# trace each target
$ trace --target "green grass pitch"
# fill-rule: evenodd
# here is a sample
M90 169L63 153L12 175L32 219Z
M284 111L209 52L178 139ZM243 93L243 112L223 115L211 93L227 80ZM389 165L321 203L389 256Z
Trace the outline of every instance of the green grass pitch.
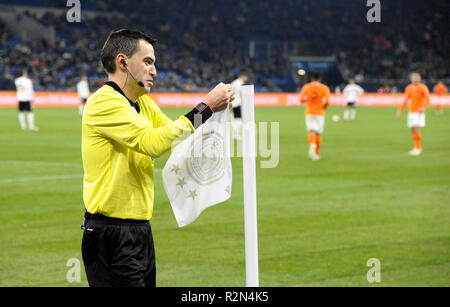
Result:
M308 157L303 108L287 107L283 108L256 108L256 120L264 122L279 121L279 165L271 169L260 168L261 157L257 159L258 221L260 286L450 286L450 109L443 115L436 115L433 109L427 110L427 127L422 130L424 153L417 158L406 154L413 146L412 137L406 125L406 113L400 121L395 116L396 108L358 108L355 122L332 121L331 116L338 113L342 119L343 108L329 107L327 114L320 161L311 161ZM0 286L87 286L84 268L81 264L81 282L67 282L68 260L72 258L81 260L81 225L83 215L80 119L76 109L35 109L36 123L40 128L40 132L20 131L15 109L0 109ZM233 186L231 199L205 210L195 222L183 228L178 228L162 185L161 172L156 172L155 207L152 223L157 259L157 286L245 286L244 224L243 209L242 158L233 158ZM369 258L378 258L381 265L381 283L368 283L366 275L371 268L366 265ZM164 109L172 119L185 113L186 109ZM156 168L162 169L167 158L168 153L156 161Z

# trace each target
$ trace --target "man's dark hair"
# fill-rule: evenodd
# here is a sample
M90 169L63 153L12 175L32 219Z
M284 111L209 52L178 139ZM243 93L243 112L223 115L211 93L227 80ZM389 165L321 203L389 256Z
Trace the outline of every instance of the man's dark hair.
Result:
M249 71L245 70L241 70L238 75L238 77L245 76L248 78L250 78L250 76Z
M138 51L139 45L139 40L143 40L149 43L153 46L157 41L149 36L139 31L124 29L119 30L111 32L108 37L102 49L101 54L101 58L102 64L107 73L114 73L116 70L116 65L115 63L116 57L119 53L123 53L129 57L131 57Z
M311 79L315 81L320 81L321 79L321 74L316 72L315 72L311 74Z

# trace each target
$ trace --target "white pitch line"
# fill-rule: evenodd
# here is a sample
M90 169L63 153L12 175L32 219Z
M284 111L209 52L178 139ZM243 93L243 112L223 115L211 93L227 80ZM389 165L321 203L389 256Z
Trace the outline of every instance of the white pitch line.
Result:
M12 164L22 164L40 166L53 166L74 167L81 168L83 164L68 163L50 162L32 161L12 160L0 160L0 165L1 163Z
M13 183L20 182L35 181L58 180L67 179L82 178L84 174L72 174L74 175L69 175L49 176L28 177L23 177L7 179L0 180L0 183Z
M84 166L81 164L69 163L49 162L30 161L14 160L0 160L0 165L1 163L12 164L25 164L39 166L57 166L74 167L81 168ZM161 172L161 168L154 168L154 172Z
M74 174L72 175L62 175L48 176L28 177L22 177L7 179L0 179L0 184L5 183L27 182L30 181L44 181L59 180L68 179L81 178L85 175L81 174ZM157 168L153 170L155 171L153 172L157 173L161 172L161 169Z

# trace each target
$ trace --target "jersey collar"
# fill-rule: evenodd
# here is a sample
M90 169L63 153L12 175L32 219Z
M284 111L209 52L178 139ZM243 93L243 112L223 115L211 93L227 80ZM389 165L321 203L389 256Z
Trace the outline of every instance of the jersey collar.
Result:
M104 84L107 85L111 87L116 91L118 92L127 99L131 106L135 108L138 114L139 112L140 114L140 107L137 101L135 102L131 101L124 93L120 87L114 82L112 81L108 81L108 82Z

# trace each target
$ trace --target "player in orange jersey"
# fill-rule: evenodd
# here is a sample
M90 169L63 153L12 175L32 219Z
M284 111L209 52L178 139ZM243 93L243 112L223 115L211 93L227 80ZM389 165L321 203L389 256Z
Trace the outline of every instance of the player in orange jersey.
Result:
M410 77L412 83L407 86L405 90L406 96L404 103L400 107L397 113L397 117L400 118L403 111L407 105L409 100L411 101L409 107L407 123L408 127L412 130L413 137L415 147L408 154L416 156L422 154L421 139L421 135L420 128L425 127L425 111L430 102L429 90L425 84L421 83L421 77L419 73L413 72Z
M301 91L299 99L300 103L305 103L307 104L305 112L306 127L308 132L309 150L309 157L313 160L320 160L320 149L322 141L322 135L324 127L325 110L330 101L330 91L328 87L321 82L321 76L316 73L312 73L312 82L304 85Z
M436 108L436 113L441 114L444 112L443 101L443 96L448 93L448 88L442 82L438 82L434 87L433 90L436 95L438 95L438 98Z

